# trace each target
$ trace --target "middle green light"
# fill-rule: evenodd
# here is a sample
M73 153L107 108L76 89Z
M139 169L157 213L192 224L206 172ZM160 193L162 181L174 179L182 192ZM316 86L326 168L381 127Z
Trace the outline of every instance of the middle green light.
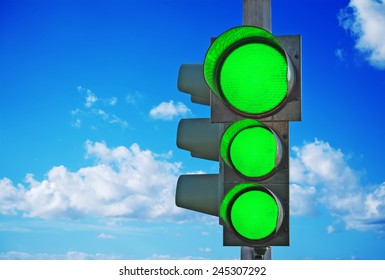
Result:
M231 166L241 174L246 177L255 178L265 176L273 171L280 159L280 152L278 148L281 143L278 143L279 139L273 131L272 131L262 123L255 120L245 119L232 124L224 133L221 142L221 156L226 163Z
M259 177L271 172L275 166L276 148L276 143L273 134L267 129L259 127L252 127L254 128L249 128L242 131L235 137L230 148L230 157L235 168L244 175L248 177Z

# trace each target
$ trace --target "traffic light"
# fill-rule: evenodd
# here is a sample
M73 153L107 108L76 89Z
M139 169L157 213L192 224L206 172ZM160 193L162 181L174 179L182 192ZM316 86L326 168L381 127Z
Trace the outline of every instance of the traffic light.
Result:
M182 119L178 126L177 147L190 151L192 156L219 162L219 174L199 174L181 175L177 181L176 198L176 206L220 217L219 221L223 226L223 245L230 246L264 247L278 245L289 245L289 121L301 121L301 36L274 36L269 32L261 28L250 26L243 26L230 29L214 39L206 54L204 64L182 64L178 77L178 90L191 94L191 102L211 106L211 117L204 119Z
M214 40L207 52L204 64L204 77L211 90L211 122L223 124L223 131L220 142L220 200L219 210L220 222L224 227L224 245L235 246L264 247L278 245L289 245L289 130L288 121L301 120L301 53L299 36L286 36L276 37L264 29L251 26L241 26L226 31Z

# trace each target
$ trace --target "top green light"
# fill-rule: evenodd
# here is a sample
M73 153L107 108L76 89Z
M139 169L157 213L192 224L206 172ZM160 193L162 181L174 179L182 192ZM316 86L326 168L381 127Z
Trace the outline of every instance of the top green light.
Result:
M207 52L204 64L204 74L206 82L211 89L223 102L242 114L251 115L256 115L265 114L277 108L287 97L289 85L288 72L288 63L284 49L279 42L272 34L265 30L260 28L249 26L241 26L227 31L218 37L213 43Z

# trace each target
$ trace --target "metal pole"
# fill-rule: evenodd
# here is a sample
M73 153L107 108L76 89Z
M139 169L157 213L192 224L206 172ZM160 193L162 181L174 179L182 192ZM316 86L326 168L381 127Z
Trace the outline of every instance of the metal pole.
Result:
M272 31L271 16L271 0L243 0L243 25L249 25L253 26L260 27L270 32ZM271 247L253 247L241 246L241 260L272 260L272 254Z
M271 260L272 258L272 252L271 247L253 247L241 246L241 260Z
M243 25L248 25L260 27L265 29L270 32L272 31L271 16L271 0L243 0Z

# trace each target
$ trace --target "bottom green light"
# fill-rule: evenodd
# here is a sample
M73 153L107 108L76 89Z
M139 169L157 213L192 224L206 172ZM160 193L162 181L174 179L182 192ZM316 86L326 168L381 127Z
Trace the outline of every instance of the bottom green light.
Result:
M226 225L233 229L237 234L246 239L253 240L260 240L266 238L276 231L279 212L278 204L274 197L267 192L264 188L254 184L248 183L243 184L239 184L227 193L222 202L220 209L220 214Z

